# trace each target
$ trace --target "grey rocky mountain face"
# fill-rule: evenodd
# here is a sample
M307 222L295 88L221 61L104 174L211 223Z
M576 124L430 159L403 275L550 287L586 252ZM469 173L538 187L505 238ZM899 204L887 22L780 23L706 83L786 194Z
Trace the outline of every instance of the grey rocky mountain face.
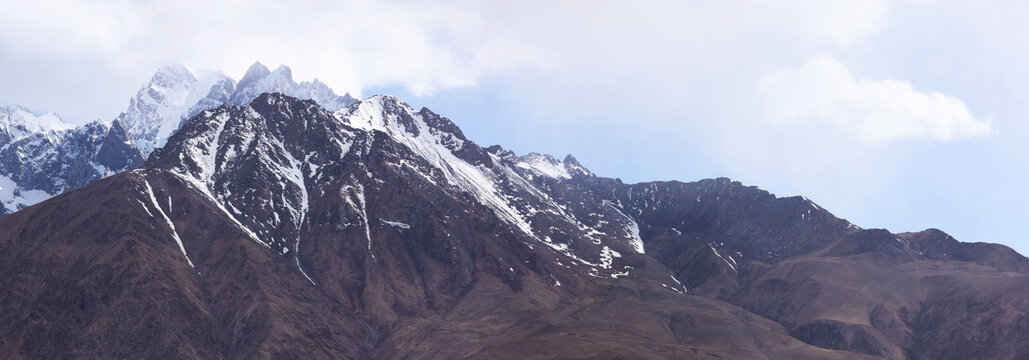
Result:
M64 124L53 114L52 122L56 126L42 127L20 126L13 117L24 117L27 112L24 108L5 107L0 122L6 126L0 127L0 215L5 215L68 190L93 182L110 175L138 167L144 160L143 155L130 143L126 132L117 121L110 124L98 121L74 128Z
M224 104L239 105L246 104L261 93L278 92L304 99L313 99L334 111L357 101L346 94L340 96L319 80L299 82L293 80L291 70L283 65L271 72L260 63L254 63L239 83L220 72L194 71L180 64L164 66L130 99L128 108L111 122L97 121L77 127L66 124L55 114L34 115L26 109L17 107L0 107L0 217L63 192L95 181L109 175L138 167L153 150L162 146L189 117Z

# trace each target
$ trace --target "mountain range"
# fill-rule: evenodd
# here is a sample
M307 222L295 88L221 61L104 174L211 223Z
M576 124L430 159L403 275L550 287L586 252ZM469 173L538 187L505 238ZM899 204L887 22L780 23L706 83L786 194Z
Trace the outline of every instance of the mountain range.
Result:
M348 94L338 96L325 84L317 80L296 83L288 66L281 66L272 71L257 61L250 67L239 83L218 71L191 70L180 63L161 67L130 101L127 109L112 121L97 120L81 126L70 125L52 113L37 115L23 107L0 105L0 216L4 215L58 194L126 170L137 168L154 149L163 146L169 136L177 130L184 120L204 110L224 104L244 105L262 92L277 92L304 99L313 99L330 109L338 109L357 101Z
M938 229L896 234L880 229L866 229L837 217L805 197L782 197L726 178L629 184L594 174L570 155L561 159L538 153L520 155L496 145L484 147L467 138L454 122L425 108L415 109L394 96L376 96L359 101L333 95L317 82L294 84L286 67L271 71L255 64L242 80L191 81L182 68L166 68L131 102L149 110L129 111L97 131L88 158L104 166L104 173L74 189L61 182L64 193L0 218L0 307L0 352L12 358L69 358L582 359L1029 359L1029 259L1002 245L960 242ZM55 116L16 109L22 125L5 133L35 136L37 144L73 144L57 135L81 131L51 121ZM202 106L148 106L196 96L181 93L212 83ZM284 91L239 90L268 87Z

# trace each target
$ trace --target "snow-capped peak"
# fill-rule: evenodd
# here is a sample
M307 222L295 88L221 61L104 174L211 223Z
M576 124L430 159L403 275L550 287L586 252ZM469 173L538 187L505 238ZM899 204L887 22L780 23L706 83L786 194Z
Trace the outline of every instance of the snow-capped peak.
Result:
M289 81L293 81L292 71L287 65L281 65L271 72L272 78L279 78L284 79Z
M388 95L377 95L349 107L336 113L340 121L353 127L367 131L382 131L441 171L448 183L475 196L484 205L493 209L500 217L529 236L535 236L526 218L505 199L503 192L496 183L496 175L482 166L473 164L459 157L455 152L467 145L464 138L428 125L423 112L418 112L396 97Z
M260 62L254 62L240 81L228 103L232 105L245 105L263 93L280 93L300 99L313 99L321 106L330 111L336 111L356 102L348 93L342 96L337 95L325 84L317 80L297 83L293 78L292 70L283 64L271 71Z
M346 93L340 97L328 86L316 78L310 82L306 81L299 83L295 96L302 99L310 99L314 100L325 109L332 111L342 109L358 101Z
M58 115L52 112L40 114L36 114L24 107L20 106L10 106L0 105L0 131L2 131L12 138L17 139L22 138L37 133L53 132L72 129L74 125L65 123Z
M398 107L408 114L414 111L394 96L388 95L377 95L359 102L355 107L339 111L339 114L344 122L353 127L364 130L379 130L385 132L393 130L403 133L407 133L409 129L398 125L396 117L391 117L385 113L391 107Z
M240 80L239 85L244 86L264 78L264 77L268 76L270 72L268 68L261 63L262 62L257 61L249 67L245 74Z
M449 120L426 109L417 111L394 95L375 95L343 110L339 110L335 114L343 122L352 127L368 131L375 130L381 131L399 138L413 138L436 145L440 145L449 152L460 151L468 141L460 130Z
M151 80L149 86L154 88L169 87L173 87L182 83L195 82L196 79L192 71L182 63L174 63L160 67Z
M563 163L557 160L552 155L545 155L537 153L530 153L519 158L516 164L517 167L529 170L537 175L546 176L557 179L568 179L572 177Z
M190 115L196 104L209 97L221 95L215 89L227 82L232 82L229 78L220 72L210 71L194 71L182 64L172 64L161 67L148 84L144 85L130 101L129 108L117 118L125 127L136 146L145 154L149 154L154 148L163 146L169 136L177 130L184 118ZM212 103L219 103L216 98Z

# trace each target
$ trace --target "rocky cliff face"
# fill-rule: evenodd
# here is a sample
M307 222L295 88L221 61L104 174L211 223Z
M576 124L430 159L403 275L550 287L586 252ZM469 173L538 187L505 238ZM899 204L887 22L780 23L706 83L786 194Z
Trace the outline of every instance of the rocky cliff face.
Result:
M267 93L242 106L224 105L197 113L137 170L118 174L0 219L0 286L10 295L0 298L7 311L0 317L0 351L22 357L275 358L678 358L857 359L1022 358L1029 353L1023 340L1029 288L1026 258L1001 245L960 243L937 230L906 234L858 228L802 197L783 198L726 179L628 184L595 175L570 156L560 160L540 153L519 156L498 146L484 148L469 140L453 122L426 109L413 109L395 97L376 96L333 112L313 101Z
M132 146L119 122L107 123L99 121L78 127L65 124L54 113L36 117L22 107L0 107L0 215L4 215L44 200L54 195L92 182L113 174L137 167L142 164L143 155Z

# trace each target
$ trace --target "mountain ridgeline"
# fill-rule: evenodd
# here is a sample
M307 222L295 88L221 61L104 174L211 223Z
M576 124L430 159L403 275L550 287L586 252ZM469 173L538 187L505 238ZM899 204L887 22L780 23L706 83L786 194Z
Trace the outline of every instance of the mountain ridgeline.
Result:
M726 179L631 184L595 175L571 156L561 159L535 153L520 156L499 146L480 147L448 119L424 108L416 110L393 96L376 96L340 107L277 93L261 93L245 105L231 95L219 106L196 111L134 170L118 173L0 218L0 306L0 352L15 358L133 358L572 359L1016 359L1029 357L1029 260L1003 245L959 242L939 230L898 234L855 226L802 197L782 197ZM141 144L130 129L118 145Z

